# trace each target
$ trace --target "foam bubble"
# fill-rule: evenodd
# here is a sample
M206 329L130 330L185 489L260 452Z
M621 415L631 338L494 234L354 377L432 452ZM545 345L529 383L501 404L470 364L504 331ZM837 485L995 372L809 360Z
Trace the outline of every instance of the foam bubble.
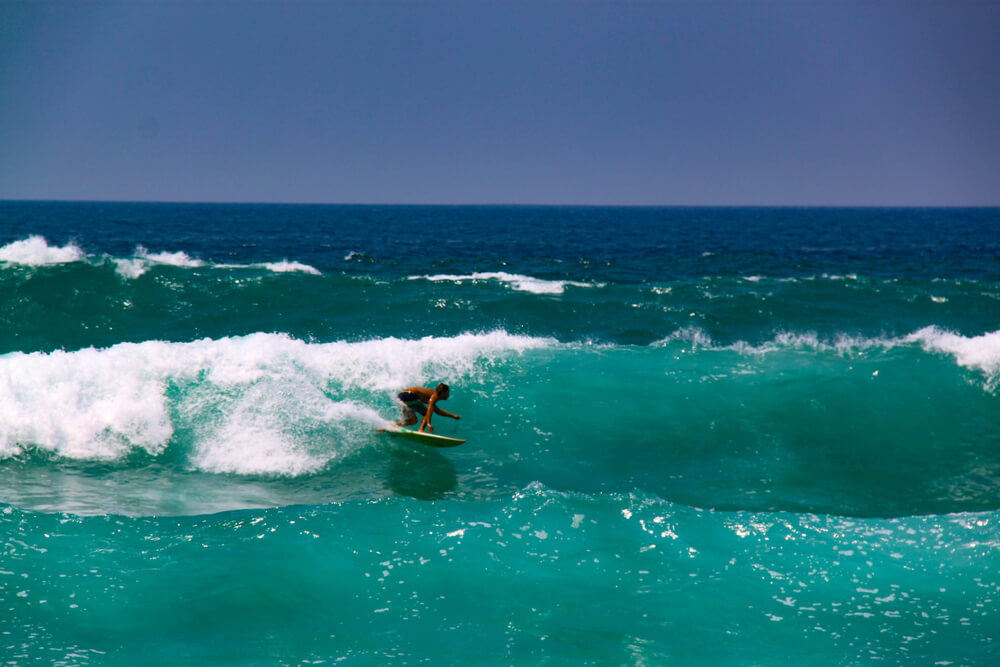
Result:
M436 282L447 281L455 282L483 280L496 280L509 285L512 289L539 294L562 294L567 286L584 287L600 287L604 284L587 283L564 280L546 280L518 274L512 274L505 272L478 272L466 275L452 275L446 274L419 276L410 276L411 280L423 279Z
M10 243L0 248L0 262L32 266L42 266L78 262L84 260L86 255L77 245L70 243L62 247L50 246L43 236L33 235L26 239Z

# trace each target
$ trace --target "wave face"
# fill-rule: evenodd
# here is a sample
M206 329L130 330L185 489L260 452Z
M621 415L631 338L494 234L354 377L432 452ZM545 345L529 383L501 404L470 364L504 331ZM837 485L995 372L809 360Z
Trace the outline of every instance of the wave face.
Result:
M993 335L972 339L927 329L897 340L857 340L822 343L812 337L782 337L764 344L716 346L694 331L651 346L592 345L498 332L413 340L388 338L356 342L309 343L274 333L177 344L157 341L67 352L10 353L0 358L0 383L8 397L0 416L0 458L9 464L0 474L8 500L22 507L117 513L204 512L202 493L192 493L188 510L167 492L145 497L146 483L88 507L105 482L157 469L160 486L184 478L200 485L219 472L237 474L225 486L269 487L264 505L316 501L322 494L302 493L301 479L323 480L323 493L349 498L378 497L394 493L384 474L351 478L344 470L385 468L382 437L375 432L395 419L394 393L430 377L453 385L469 424L461 424L462 437L488 444L459 456L490 474L477 483L453 488L466 497L501 497L540 479L566 492L627 493L637 489L698 508L803 511L855 516L891 516L995 509L1000 470L997 370L1000 357ZM45 488L57 467L60 477L76 480L57 494ZM235 497L223 510L245 506Z
M201 664L476 661L487 651L512 664L563 663L644 664L893 663L986 665L994 663L1000 581L1000 213L994 210L598 209L511 207L359 207L0 203L0 608L10 620L0 638L0 654L11 664ZM378 433L398 418L397 391L439 382L453 387L446 408L462 420L434 417L436 431L468 440L450 451L401 444Z

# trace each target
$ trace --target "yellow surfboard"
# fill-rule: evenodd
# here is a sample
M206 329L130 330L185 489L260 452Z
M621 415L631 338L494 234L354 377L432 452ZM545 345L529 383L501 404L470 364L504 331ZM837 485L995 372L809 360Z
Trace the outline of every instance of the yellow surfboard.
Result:
M389 429L385 431L389 436L401 438L422 444L434 447L452 447L460 445L467 441L460 439L437 435L425 432L419 432L407 429Z

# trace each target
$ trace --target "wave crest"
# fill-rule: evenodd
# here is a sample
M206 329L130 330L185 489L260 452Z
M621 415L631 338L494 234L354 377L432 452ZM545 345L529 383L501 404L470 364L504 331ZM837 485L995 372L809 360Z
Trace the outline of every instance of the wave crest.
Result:
M807 350L845 355L858 354L874 349L889 350L897 347L918 345L927 353L944 354L953 357L959 366L984 373L988 381L988 388L993 389L1000 383L1000 330L975 336L966 336L934 326L927 326L907 335L894 337L869 337L842 333L824 338L814 332L779 332L770 340L754 344L744 341L723 345L717 344L708 333L697 327L682 328L653 343L652 347L664 347L674 344L688 344L693 348L734 351L744 355L765 355L786 350Z
M460 283L464 281L483 281L494 280L505 284L517 291L523 291L538 294L563 294L567 286L586 288L603 286L603 284L579 282L567 280L550 280L537 278L529 276L504 272L477 272L472 274L460 275L443 274L419 276L411 276L409 280L426 280L434 282L453 282Z
M357 342L308 343L279 333L181 343L154 341L120 344L104 349L7 354L0 357L0 393L6 397L0 408L0 459L18 455L31 447L74 459L117 460L136 448L157 457L175 442L185 448L194 468L214 472L296 475L315 470L370 440L370 433L387 423L378 410L392 407L392 391L430 381L460 382L475 377L509 354L552 344L550 340L496 332L414 340L389 338Z
M127 279L137 279L156 266L190 269L207 267L217 269L261 269L276 273L299 272L314 275L322 275L319 270L307 264L286 259L280 261L245 264L216 264L193 257L185 251L171 251L151 252L141 245L137 246L132 257L114 257L89 255L73 242L63 246L52 246L43 236L33 235L25 239L12 242L0 248L0 263L23 266L46 266L84 262L99 264L108 260L120 277Z

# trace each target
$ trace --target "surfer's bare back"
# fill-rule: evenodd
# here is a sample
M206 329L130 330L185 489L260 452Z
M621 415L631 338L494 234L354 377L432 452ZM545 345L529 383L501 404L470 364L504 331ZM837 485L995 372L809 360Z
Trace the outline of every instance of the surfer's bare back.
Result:
M445 411L437 406L438 401L447 400L450 394L449 386L441 382L434 390L424 387L411 387L398 394L398 399L402 402L403 420L397 422L397 426L411 426L418 422L417 413L423 416L417 432L434 432L431 423L431 414L435 413L458 420L461 416Z

